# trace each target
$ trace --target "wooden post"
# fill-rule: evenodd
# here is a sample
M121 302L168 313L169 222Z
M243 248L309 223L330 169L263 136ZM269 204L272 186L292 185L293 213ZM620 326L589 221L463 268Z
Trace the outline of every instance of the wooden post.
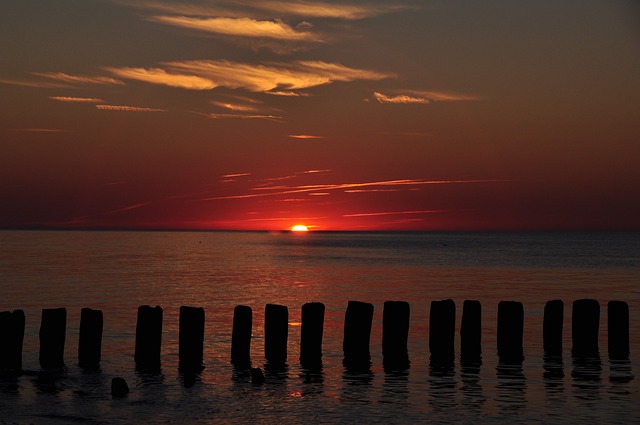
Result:
M185 306L181 306L179 320L179 367L182 371L189 372L199 372L203 367L204 334L205 320L205 312L203 308Z
M552 356L562 356L562 345L564 313L564 304L562 300L552 300L545 303L543 325L543 346L545 355Z
M410 318L410 306L408 302L400 301L388 301L384 302L383 319L382 349L383 357L383 367L388 370L399 371L406 370L410 365L407 346Z
M280 366L286 363L287 355L288 325L288 310L286 306L271 304L267 304L265 308L265 357L271 366Z
M610 359L615 360L627 360L630 354L629 343L629 308L627 303L623 301L609 301L608 306L608 351Z
M25 324L25 318L23 310L15 310L12 312L0 312L0 370L7 370L18 373L22 371L22 355Z
M248 368L250 365L250 348L252 329L252 309L248 306L239 305L234 308L234 313L232 335L231 360L234 365L239 368Z
M303 367L310 368L316 368L321 365L322 351L323 330L325 307L323 303L313 302L315 303L307 303L302 306L301 313L301 335L300 360Z
M40 344L39 361L42 368L62 368L64 365L64 350L66 334L66 308L58 308L56 309L43 309L39 336Z
M453 300L434 301L431 302L429 329L429 347L431 355L430 359L434 363L450 363L454 361L455 355L454 347L455 327L455 304Z
M159 305L154 308L147 305L139 306L138 313L136 331L135 354L136 368L141 369L152 370L159 369L161 364L161 348L162 332L163 310Z
M509 364L519 364L524 360L523 349L523 338L524 312L522 303L513 301L500 301L498 308L498 317L497 344L499 360L504 363Z
M589 299L581 299L573 301L572 322L572 337L573 341L572 354L577 357L590 357L599 356L598 336L599 330L600 306L597 300Z
M98 369L101 358L101 347L103 328L103 315L101 310L93 310L89 308L83 308L81 311L81 317L79 335L79 343L78 354L79 366L86 369Z
M477 363L481 361L481 331L482 327L481 316L481 305L479 301L475 300L465 300L463 304L463 311L460 332L460 344L461 352L460 357L461 363Z
M370 338L374 308L373 304L357 301L349 301L345 316L343 344L344 364L348 369L366 369L370 368Z

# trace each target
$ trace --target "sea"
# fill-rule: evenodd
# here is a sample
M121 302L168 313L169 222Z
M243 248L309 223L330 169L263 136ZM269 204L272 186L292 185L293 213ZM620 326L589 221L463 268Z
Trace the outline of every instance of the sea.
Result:
M374 423L640 423L640 258L640 233L450 233L284 232L0 231L0 311L23 310L26 318L22 375L0 379L0 424L81 424ZM382 322L384 301L406 301L410 304L409 369L385 372L382 361ZM371 363L369 370L354 372L343 366L343 332L348 301L368 302L374 306L370 343ZM160 371L136 371L134 356L137 312L140 305L161 306L164 312ZM448 369L437 368L429 360L429 318L431 301L451 299L456 304L455 361ZM180 306L203 307L205 312L204 370L186 376L178 369L179 313ZM515 365L502 365L497 356L497 310L500 301L520 301L524 308L524 361ZM599 352L587 365L572 357L572 302L587 298L600 303ZM44 370L38 362L41 309L66 307L67 311L64 369ZM302 304L321 301L325 306L322 366L310 373L299 362ZM267 303L288 306L287 362L284 368L271 371L264 355L264 310ZM77 366L80 313L85 306L103 311L102 359L99 371L86 371ZM232 366L230 358L234 307L241 304L252 308L251 366L264 370L265 383L253 384L248 370ZM472 369L459 364L460 324L464 300L478 300L482 307L482 362ZM630 360L610 360L607 350L607 304L612 300L628 302L630 314ZM543 351L543 311L547 300L564 301L563 356L550 364ZM112 378L125 378L131 392L125 397L111 397Z

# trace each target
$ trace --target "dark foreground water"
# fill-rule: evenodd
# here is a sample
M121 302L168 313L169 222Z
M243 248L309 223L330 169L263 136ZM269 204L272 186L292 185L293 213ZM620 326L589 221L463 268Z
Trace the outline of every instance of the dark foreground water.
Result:
M159 232L0 232L0 311L24 309L26 318L23 364L26 373L16 380L0 380L0 423L275 423L292 423L539 422L640 423L640 379L632 379L640 370L640 234L503 234L449 233L417 234L315 233L304 234ZM457 358L453 369L430 368L428 346L430 301L452 298L457 306L456 351L463 300L476 299L482 303L483 361L479 367L461 367ZM267 375L264 386L251 385L248 374L235 371L229 361L233 307L241 303L253 307L252 364L264 368L263 317L266 302L289 306L289 356L286 370ZM375 306L371 343L372 365L369 373L351 374L342 367L342 335L345 310L349 299L370 302ZM405 300L412 306L409 342L410 369L402 373L385 373L382 367L381 343L383 302L387 300ZM165 308L161 374L147 375L136 372L133 358L137 307L142 304L159 305ZM205 370L193 380L178 373L178 314L180 305L205 307ZM525 360L521 366L499 365L496 353L496 305L503 300L522 301L525 309ZM589 297L601 302L600 357L586 364L571 359L571 301ZM56 373L42 372L38 363L38 336L41 308L67 307L66 369ZM298 363L301 304L317 300L326 304L323 368L319 373L307 374ZM105 317L101 373L84 373L76 366L80 308L102 309ZM625 300L630 306L631 357L629 362L611 362L607 355L607 301ZM560 362L545 360L542 349L542 320L545 301L553 299L565 300L564 355ZM125 377L132 391L125 399L111 399L110 382L114 376Z

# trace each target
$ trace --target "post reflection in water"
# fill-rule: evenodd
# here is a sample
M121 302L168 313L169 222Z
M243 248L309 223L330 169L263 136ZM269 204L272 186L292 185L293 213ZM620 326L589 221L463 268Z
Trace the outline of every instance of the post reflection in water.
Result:
M322 366L322 362L314 368L307 368L301 367L299 376L303 383L302 389L301 393L303 397L316 396L323 394L324 390L324 374Z
M573 387L574 397L582 400L589 401L589 406L595 407L600 399L600 391L603 385L601 377L602 369L602 363L599 355L595 354L590 356L582 356L572 355L573 369L571 374L573 378Z
M361 367L356 369L347 367L345 367L343 375L343 387L341 396L341 400L347 402L371 403L371 399L370 392L374 375L369 364L368 368Z
M431 359L429 366L429 380L430 392L429 403L435 411L445 411L456 407L455 397L456 393L456 384L453 361L438 361Z
M481 411L486 399L483 393L482 385L480 379L481 361L471 362L466 362L461 360L460 376L462 384L461 390L462 398L462 407L470 411L471 414L479 414Z
M408 369L403 371L392 371L385 372L384 379L382 386L382 393L380 401L382 403L407 403L409 395L408 385L409 379L409 373Z
M545 398L548 403L556 405L566 402L564 377L565 378L563 357L560 355L544 355L543 360L543 378L545 390Z
M504 413L506 413L523 410L526 406L526 379L523 370L523 366L521 362L515 362L509 363L500 361L496 369L497 383L497 395L496 402L499 409Z

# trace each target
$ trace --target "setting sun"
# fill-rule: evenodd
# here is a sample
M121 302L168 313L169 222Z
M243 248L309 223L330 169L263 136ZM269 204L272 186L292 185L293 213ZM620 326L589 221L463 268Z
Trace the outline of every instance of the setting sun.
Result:
M292 232L308 232L309 230L307 226L303 225L294 225L291 229Z

